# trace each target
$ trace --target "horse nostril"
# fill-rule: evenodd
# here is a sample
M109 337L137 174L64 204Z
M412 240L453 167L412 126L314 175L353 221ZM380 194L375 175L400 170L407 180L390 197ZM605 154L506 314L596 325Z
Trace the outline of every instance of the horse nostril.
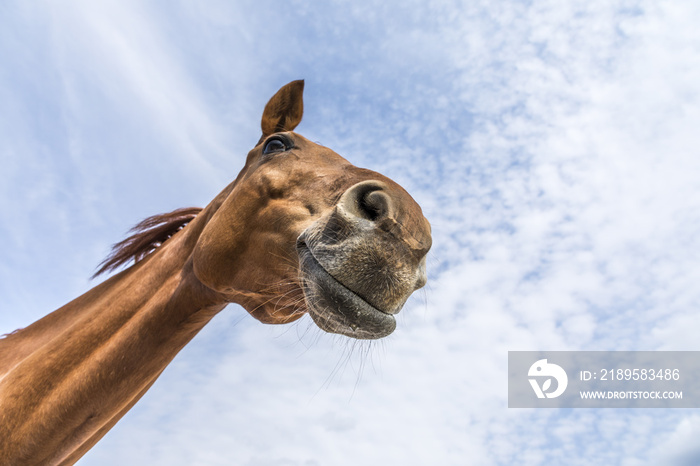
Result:
M380 191L371 191L368 192L358 200L359 209L369 221L375 221L379 220L387 216L389 211L389 200L387 195Z
M356 217L363 218L375 222L390 216L392 211L392 200L385 190L385 185L377 181L365 181L357 184L348 189L342 196L340 203L346 211Z

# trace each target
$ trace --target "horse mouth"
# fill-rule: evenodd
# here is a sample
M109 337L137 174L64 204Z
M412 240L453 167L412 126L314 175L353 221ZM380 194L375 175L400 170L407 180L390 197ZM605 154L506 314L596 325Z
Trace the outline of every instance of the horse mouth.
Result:
M377 339L391 334L397 326L394 316L375 307L336 279L321 265L307 245L301 239L297 244L301 281L308 310L316 325L326 332L340 334L359 339Z

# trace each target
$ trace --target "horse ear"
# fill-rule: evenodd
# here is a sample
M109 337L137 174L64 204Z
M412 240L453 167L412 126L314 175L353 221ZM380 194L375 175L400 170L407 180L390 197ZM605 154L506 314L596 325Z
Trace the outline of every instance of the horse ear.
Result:
M266 105L263 113L261 125L263 138L271 134L282 131L291 131L300 123L303 113L303 98L304 80L296 80L284 86L270 99Z

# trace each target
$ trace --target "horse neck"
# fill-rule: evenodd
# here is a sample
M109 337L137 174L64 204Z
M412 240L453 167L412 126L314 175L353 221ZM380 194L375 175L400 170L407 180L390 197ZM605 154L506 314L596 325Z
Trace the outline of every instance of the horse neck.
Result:
M226 304L197 281L192 271L189 256L206 219L195 219L192 224L136 265L112 277L46 317L0 341L0 432L11 433L0 438L0 464L72 463L93 445L145 392L179 351ZM21 457L4 457L2 452L15 452L24 449Z
M95 327L105 332L116 330L137 314L143 315L165 311L167 304L170 311L162 315L166 321L172 321L186 314L196 315L197 311L210 305L207 301L207 291L202 286L199 300L196 280L191 280L188 259L206 221L195 220L188 228L164 244L153 253L140 262L108 279L77 298L25 328L16 331L0 339L0 377L11 369L12 363L9 359L19 361L34 351L63 335L80 332L80 328ZM189 288L190 293L182 293Z

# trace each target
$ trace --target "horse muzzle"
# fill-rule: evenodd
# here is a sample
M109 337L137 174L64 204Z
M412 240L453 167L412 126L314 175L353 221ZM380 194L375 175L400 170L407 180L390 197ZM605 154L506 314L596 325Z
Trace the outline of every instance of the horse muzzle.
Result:
M345 191L333 209L305 230L299 237L296 244L300 268L300 276L308 310L315 323L323 330L360 339L374 339L383 337L393 332L396 326L394 315L399 312L412 292L426 284L425 257L430 247L429 223L422 216L418 219L404 215L407 202L416 202L404 192L399 192L389 184L381 181L371 180L355 184Z

